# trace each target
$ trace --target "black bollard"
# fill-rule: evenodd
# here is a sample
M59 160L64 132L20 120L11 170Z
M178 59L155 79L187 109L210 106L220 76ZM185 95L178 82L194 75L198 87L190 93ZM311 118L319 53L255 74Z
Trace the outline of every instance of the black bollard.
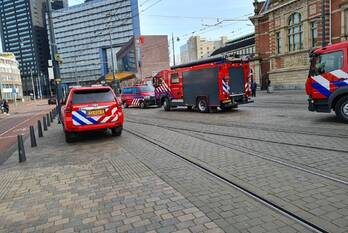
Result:
M26 156L25 152L23 139L23 135L19 135L17 136L18 140L18 146L19 162L21 163L26 161Z
M50 121L52 124L53 120L53 115L51 110L49 114L50 114Z
M49 115L50 114L46 114L47 126L50 127L51 126L50 122L51 122Z
M38 135L39 137L43 137L42 125L40 120L38 120Z
M44 131L47 131L47 121L45 116L43 116L43 125Z
M33 126L30 126L30 135L31 143L31 147L36 147L37 145L35 133L34 128Z

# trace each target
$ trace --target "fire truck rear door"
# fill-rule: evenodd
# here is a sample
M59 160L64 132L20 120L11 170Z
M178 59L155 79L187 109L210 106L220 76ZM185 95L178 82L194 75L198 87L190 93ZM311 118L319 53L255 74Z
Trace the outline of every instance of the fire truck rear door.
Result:
M218 94L219 93L218 80L218 67L184 72L182 75L183 81L184 103L190 105L195 105L198 97L207 97L208 99L209 105L214 106L214 105L219 106L220 102Z
M243 68L241 67L231 67L229 71L230 81L230 93L233 95L240 94L244 94L245 92L245 83L244 79Z

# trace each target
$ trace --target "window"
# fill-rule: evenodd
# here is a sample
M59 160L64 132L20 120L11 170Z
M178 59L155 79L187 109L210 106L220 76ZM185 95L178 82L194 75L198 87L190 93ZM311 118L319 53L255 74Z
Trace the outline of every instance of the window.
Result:
M93 103L110 102L114 102L115 100L112 91L108 89L101 89L99 90L83 90L74 92L73 98L72 101L73 104L82 104Z
M174 84L179 84L179 78L178 73L174 73L176 74L172 74L171 77L171 83Z
M276 50L277 54L280 54L281 52L281 39L280 32L276 32Z
M288 36L289 50L290 52L293 51L301 50L303 47L303 36L302 23L301 14L297 13L293 13L289 18L288 31Z
M139 92L138 88L132 88L132 94L139 94Z
M334 52L313 57L311 61L311 74L314 75L319 75L325 73L331 72L342 68L343 66L344 58L342 50L337 52Z
M316 21L315 22L311 22L311 45L312 47L316 47L317 43L318 35L318 25Z

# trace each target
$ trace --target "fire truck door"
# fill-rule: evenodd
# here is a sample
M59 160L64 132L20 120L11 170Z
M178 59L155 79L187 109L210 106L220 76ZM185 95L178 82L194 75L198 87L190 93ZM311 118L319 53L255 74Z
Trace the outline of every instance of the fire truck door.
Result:
M183 93L182 86L182 82L180 82L180 78L178 73L175 73L171 74L170 85L171 83L171 90L173 94L175 99L183 99Z

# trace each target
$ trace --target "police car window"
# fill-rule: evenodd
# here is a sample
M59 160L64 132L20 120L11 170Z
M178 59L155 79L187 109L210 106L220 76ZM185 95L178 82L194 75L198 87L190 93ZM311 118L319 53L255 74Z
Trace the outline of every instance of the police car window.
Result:
M172 74L171 77L171 83L174 84L179 84L179 77L177 73L176 74Z
M133 88L132 90L132 94L139 94L139 92L138 88Z
M317 70L319 74L321 74L331 72L335 70L342 69L343 65L343 52L341 51L337 52L336 52L325 54L320 55L317 60L316 67Z
M110 102L114 102L115 100L111 90L106 89L102 89L100 90L85 90L75 91L73 95L72 102L72 104L84 104L93 103Z

